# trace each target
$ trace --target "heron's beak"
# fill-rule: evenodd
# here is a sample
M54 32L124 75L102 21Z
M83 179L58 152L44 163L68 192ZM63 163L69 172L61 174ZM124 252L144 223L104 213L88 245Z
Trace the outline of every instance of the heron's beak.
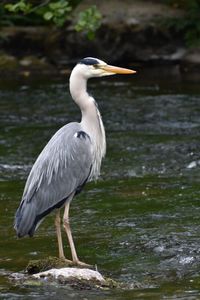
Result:
M137 72L134 70L129 69L125 68L118 67L110 65L102 65L98 67L102 68L101 69L109 73L118 74L133 74Z

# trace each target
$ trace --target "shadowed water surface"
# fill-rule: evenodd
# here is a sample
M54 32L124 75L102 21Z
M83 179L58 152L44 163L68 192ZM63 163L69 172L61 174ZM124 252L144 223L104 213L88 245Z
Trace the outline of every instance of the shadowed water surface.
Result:
M107 135L107 155L104 161L100 181L88 184L84 191L73 201L70 213L73 232L79 256L82 260L92 264L97 264L99 270L104 274L127 284L128 290L98 291L79 291L60 286L42 286L16 285L8 279L10 273L23 270L30 259L44 257L57 254L53 215L47 217L33 238L17 239L13 230L13 216L21 198L26 178L35 159L54 132L66 123L80 119L80 112L71 100L65 79L59 78L55 81L44 80L24 81L0 81L0 90L0 203L0 298L5 299L137 299L187 299L191 300L200 298L200 253L199 190L200 146L200 87L196 84L170 78L143 78L138 76L125 81L120 77L112 79L94 80L90 82L90 91L95 97L102 113ZM70 255L67 243L65 243L65 252Z

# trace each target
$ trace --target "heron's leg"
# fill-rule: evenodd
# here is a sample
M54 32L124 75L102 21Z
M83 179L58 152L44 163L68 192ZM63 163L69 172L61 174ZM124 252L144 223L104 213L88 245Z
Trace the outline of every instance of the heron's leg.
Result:
M63 225L67 235L71 251L72 255L72 259L74 264L77 265L84 267L91 267L91 265L85 263L80 261L78 258L75 247L71 231L69 220L69 213L70 201L68 201L65 205L65 209L63 219Z
M60 215L60 211L59 209L56 213L55 224L57 237L58 243L59 254L59 258L65 258L63 248L62 238L61 231L61 227L60 223L61 225Z
M72 259L74 263L78 263L79 259L78 259L74 243L71 231L69 220L69 213L70 201L67 201L66 205L65 203L65 207L63 219L63 225L67 235L71 251L72 257Z
M63 247L62 239L61 228L60 211L59 209L56 213L55 223L57 238L58 242L59 256L60 259L64 259L66 262L71 264L73 262L71 261L66 259L64 254Z

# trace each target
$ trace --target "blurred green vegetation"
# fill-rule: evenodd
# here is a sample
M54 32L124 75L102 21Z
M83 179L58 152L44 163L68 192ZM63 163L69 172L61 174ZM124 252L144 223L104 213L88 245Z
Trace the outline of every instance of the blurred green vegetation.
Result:
M9 0L2 0L0 3L0 26L18 25L33 26L48 24L62 27L66 25L72 17L73 11L77 5L85 0L15 0L17 1ZM184 12L182 17L178 16L164 20L166 26L175 28L179 32L184 33L185 42L187 46L200 46L200 0L161 0L161 2L173 7L182 9ZM96 30L98 29L101 24L101 15L95 5L81 12L75 25L75 30L85 32L89 39L94 38Z
M56 26L61 28L69 22L73 17L72 13L78 4L84 0L45 0L41 1L37 0L16 0L18 1L6 0L8 1L3 0L0 4L0 26L20 25L25 26L32 26L45 25L47 24ZM84 32L88 37L90 39L94 38L95 32L99 27L101 23L101 15L95 5L79 13L75 26L75 30Z
M101 16L100 12L96 9L96 6L93 6L82 12L80 12L79 19L79 20L76 25L75 28L78 32L83 31L87 31L87 35L89 39L93 39L95 37L95 33L98 28L100 27L101 23Z
M184 13L183 17L172 18L168 19L165 23L169 27L173 26L174 27L175 27L177 31L182 31L184 34L185 41L187 46L191 47L192 46L200 46L200 0L163 0L161 1L175 8L178 8L183 9Z

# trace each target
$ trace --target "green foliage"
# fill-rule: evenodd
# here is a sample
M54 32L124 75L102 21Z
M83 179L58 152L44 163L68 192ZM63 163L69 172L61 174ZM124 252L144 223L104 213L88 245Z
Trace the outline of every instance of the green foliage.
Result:
M71 18L71 14L73 10L82 0L48 0L44 1L22 0L14 1L15 3L11 0L11 3L5 2L5 4L0 4L0 24L5 25L13 24L14 25L39 25L47 23L56 25L58 27L63 27L67 20ZM91 6L91 7L80 13L75 29L79 32L84 32L90 40L95 37L95 32L99 27L101 23L101 15L95 6Z
M76 24L75 28L78 32L80 31L85 32L87 36L89 39L93 39L95 35L96 30L100 27L102 17L100 13L97 9L96 6L92 6L84 11L80 12L79 17L78 23Z
M25 1L24 0L20 0L20 1L14 4L6 4L5 7L8 11L15 13L21 12L25 13L29 13L31 9L32 5L29 3L25 3Z
M69 12L70 13L72 9L69 5L68 1L62 0L52 3L49 3L46 8L46 10L43 14L43 18L47 21L48 21L52 20L54 24L55 24L59 27L62 27L69 16Z
M6 4L5 7L8 11L16 14L19 13L26 14L24 15L29 14L31 19L34 13L35 14L43 19L48 22L52 22L54 24L59 27L62 27L66 21L69 17L69 13L70 13L72 9L68 1L64 0L54 1L46 1L36 6L33 6L32 3L28 2L25 0L21 0L14 4Z
M182 18L178 17L180 18L169 19L168 26L174 26L177 30L185 32L184 33L185 41L187 46L191 47L192 46L200 46L200 1L198 0L179 0L181 1L173 0L162 0L165 2L170 5L174 7L180 8L184 10L184 14Z

